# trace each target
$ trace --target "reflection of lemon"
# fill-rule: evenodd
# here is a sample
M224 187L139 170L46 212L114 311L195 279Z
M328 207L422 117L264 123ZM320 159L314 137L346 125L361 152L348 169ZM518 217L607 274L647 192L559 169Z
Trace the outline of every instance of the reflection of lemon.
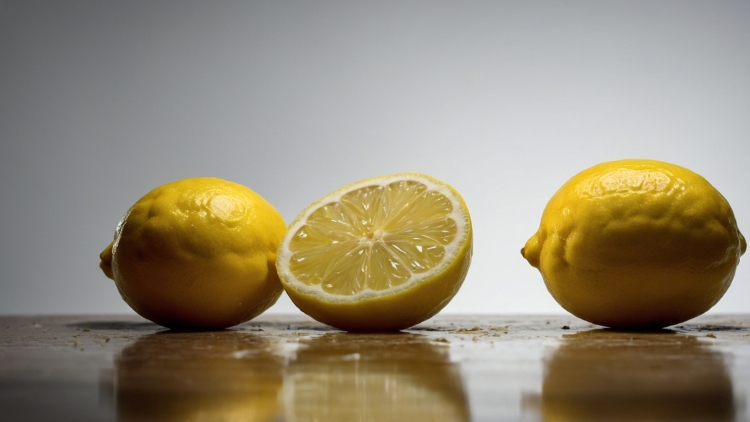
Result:
M695 337L668 331L638 333L595 330L565 336L562 344L544 363L544 380L540 397L526 397L526 406L540 410L545 421L735 421L734 393L731 379L722 355Z
M273 354L272 345L260 337L229 331L207 333L163 333L146 336L124 350L116 360L115 396L119 421L239 421L247 422L274 421L280 414L278 395L283 385L283 360Z
M277 262L278 271L287 293L301 310L319 321L342 329L370 331L403 329L428 319L442 309L458 291L469 268L472 245L472 231L468 210L461 196L451 187L428 176L409 173L368 179L345 187L318 200L303 211L291 225L280 247Z
M274 265L278 245L286 229L283 219L277 211L259 195L244 186L215 178L195 178L181 180L158 187L136 202L122 219L116 231L114 241L101 255L101 267L107 275L113 278L124 300L143 317L167 327L187 327L220 328L235 325L253 318L275 303L282 290Z
M394 334L329 334L310 340L301 341L294 360L290 361L285 379L284 405L286 419L290 421L328 421L332 422L367 421L436 421L469 421L470 415L458 365L450 361L447 346L443 343L437 344L420 335L398 333Z
M544 212L539 230L530 238L522 252L531 265L539 268L550 293L569 312L592 323L614 327L662 327L682 322L705 312L717 302L729 287L740 257L746 248L746 241L739 231L732 211L725 198L702 177L682 167L652 160L624 160L599 164L574 176L551 199Z

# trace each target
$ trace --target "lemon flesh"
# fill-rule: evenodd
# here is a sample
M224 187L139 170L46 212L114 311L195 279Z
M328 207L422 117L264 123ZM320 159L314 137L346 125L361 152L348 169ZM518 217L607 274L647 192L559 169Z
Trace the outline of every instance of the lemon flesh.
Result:
M347 330L364 331L387 331L403 329L428 319L444 307L457 292L464 279L470 263L472 238L470 217L463 199L453 188L428 176L408 173L365 180L348 186L317 201L304 210L291 225L279 248L277 267L282 283L293 301L301 310L319 321Z
M283 218L265 199L245 186L217 178L191 178L169 183L153 190L136 202L123 217L116 230L114 240L100 255L100 267L108 277L113 278L122 297L138 314L158 324L172 328L226 328L253 318L275 303L283 290L275 270L276 251L286 229Z
M549 291L561 306L573 314L592 323L612 327L651 328L673 325L700 315L716 304L729 287L740 259L746 248L746 242L739 230L731 208L725 198L701 176L680 166L653 160L623 160L599 164L576 175L558 190L545 208L539 229L527 242L522 253L531 265L539 269Z

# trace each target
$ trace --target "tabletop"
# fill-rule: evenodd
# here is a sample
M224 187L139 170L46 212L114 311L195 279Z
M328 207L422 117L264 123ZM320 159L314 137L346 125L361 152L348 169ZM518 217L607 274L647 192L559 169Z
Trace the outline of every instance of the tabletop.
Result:
M748 421L747 397L750 390L750 315L709 315L660 331L632 332L603 329L570 316L442 315L400 333L354 334L342 332L299 315L266 315L225 331L175 332L130 315L84 315L80 316L0 316L0 420L5 421L383 421L639 421Z

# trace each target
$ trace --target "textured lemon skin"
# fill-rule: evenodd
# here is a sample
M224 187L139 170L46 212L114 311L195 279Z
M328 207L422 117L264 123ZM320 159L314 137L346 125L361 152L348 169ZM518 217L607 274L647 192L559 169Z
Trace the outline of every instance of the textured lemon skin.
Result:
M427 175L416 173L402 173L404 177L414 176L431 181L450 190L458 199L466 217L467 234L454 260L440 272L432 277L401 291L354 301L336 300L296 289L293 275L288 271L280 253L276 264L284 289L294 304L304 313L318 321L346 331L361 332L387 332L405 329L427 320L443 309L458 292L468 272L471 262L473 247L473 232L467 206L462 197L454 188ZM311 209L321 206L324 202L320 200L313 203L300 213L290 227L296 227L300 220L304 219ZM348 185L325 197L337 196L352 189ZM373 178L356 183L356 185L371 183L378 185L380 178ZM292 236L294 231L290 229L286 236Z
M242 185L215 178L194 178L173 182L154 189L134 204L118 225L113 243L101 255L101 266L105 273L113 278L123 299L141 316L165 327L215 329L229 327L251 319L274 304L283 290L274 267L278 245L287 228L280 214L261 196Z
M655 328L677 324L702 314L718 302L730 285L741 256L746 251L746 242L739 230L731 208L723 196L701 176L680 166L652 160L623 160L599 164L576 175L561 187L545 208L539 230L527 242L522 253L531 265L539 269L550 293L561 306L579 318L604 326L626 328Z

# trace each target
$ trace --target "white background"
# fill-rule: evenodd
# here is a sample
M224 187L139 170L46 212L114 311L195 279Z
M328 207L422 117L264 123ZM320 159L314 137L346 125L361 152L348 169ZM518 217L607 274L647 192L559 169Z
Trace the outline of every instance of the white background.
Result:
M289 223L305 205L341 186L367 177L405 171L423 172L448 182L462 193L472 213L475 233L475 258L463 287L444 313L563 313L547 292L538 272L524 261L518 251L536 230L547 199L573 174L599 162L624 158L654 158L683 165L705 176L732 203L741 229L750 234L750 1L575 1L461 2L419 1L263 2L109 1L71 2L0 1L0 314L131 312L98 266L98 254L111 240L116 223L131 204L155 186L184 177L217 176L247 185L273 203ZM750 299L750 264L743 262L727 295L711 312L747 312ZM285 296L269 312L299 312Z

